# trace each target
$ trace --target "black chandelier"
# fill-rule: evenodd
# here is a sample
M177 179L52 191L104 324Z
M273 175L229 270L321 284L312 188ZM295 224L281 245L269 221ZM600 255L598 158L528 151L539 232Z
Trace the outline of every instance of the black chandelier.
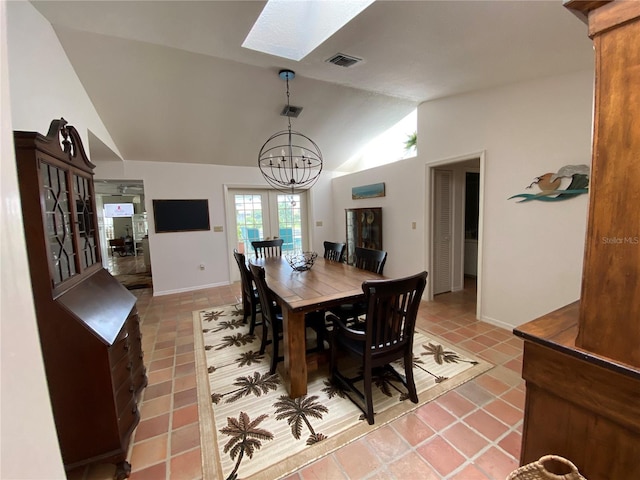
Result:
M259 152L258 165L264 177L271 186L280 191L293 195L313 186L319 177L323 166L322 154L316 143L308 137L299 132L293 131L291 127L291 117L287 114L288 122L287 130L280 131L272 135L263 145ZM286 112L290 112L289 93L289 81L295 77L295 73L290 70L280 70L279 77L286 81L286 89L287 103Z

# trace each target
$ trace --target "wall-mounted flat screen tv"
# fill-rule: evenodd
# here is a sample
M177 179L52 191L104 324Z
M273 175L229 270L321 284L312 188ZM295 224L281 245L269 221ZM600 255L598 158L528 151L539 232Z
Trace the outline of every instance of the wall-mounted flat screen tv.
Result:
M104 205L104 217L107 218L125 217L129 217L133 216L134 212L134 207L133 203L108 203Z
M196 231L210 230L208 203L208 199L179 199L177 200L153 199L153 205L155 232L158 233Z

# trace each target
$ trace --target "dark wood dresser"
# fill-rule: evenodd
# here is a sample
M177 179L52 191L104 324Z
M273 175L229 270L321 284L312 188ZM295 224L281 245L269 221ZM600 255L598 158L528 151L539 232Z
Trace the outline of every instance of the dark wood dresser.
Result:
M523 378L527 381L521 464L529 463L547 454L557 454L572 460L588 480L623 480L640 479L640 1L569 1L564 4L588 24L588 34L593 39L596 58L593 151L590 185L590 197L581 296L575 303L516 328L514 333L524 339Z
M34 132L14 132L17 167L30 272L40 340L55 423L65 469L70 470L89 463L113 463L117 465L116 477L121 479L129 476L130 466L126 459L131 434L139 421L138 396L147 383L135 297L102 267L98 233L93 180L94 165L87 158L78 132L62 118L53 121L46 137Z

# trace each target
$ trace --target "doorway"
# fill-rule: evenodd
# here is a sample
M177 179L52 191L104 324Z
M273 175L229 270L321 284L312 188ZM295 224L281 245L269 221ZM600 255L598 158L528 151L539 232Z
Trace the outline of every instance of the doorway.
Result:
M279 238L284 240L282 248L283 253L288 252L308 250L307 196L305 192L294 194L286 194L275 190L259 189L233 189L229 188L227 196L229 227L229 243L249 258L253 257L252 241ZM239 272L231 268L231 281L239 280Z
M94 183L100 244L103 262L103 267L113 275L151 273L151 267L148 240L148 227L144 196L144 186L142 180L95 180Z
M480 319L482 240L482 205L484 153L471 155L430 164L427 169L427 187L430 192L427 197L429 201L430 229L427 248L432 281L429 290L429 299L434 299L434 296L449 292L453 293L462 292L467 296L472 295L476 298L476 314Z

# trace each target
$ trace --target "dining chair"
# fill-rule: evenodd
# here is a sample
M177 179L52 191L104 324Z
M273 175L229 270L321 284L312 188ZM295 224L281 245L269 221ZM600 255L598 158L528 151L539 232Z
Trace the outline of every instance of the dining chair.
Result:
M324 258L327 259L338 262L342 262L343 258L343 255L345 247L345 243L338 243L334 242L324 241Z
M252 275L247 265L245 255L234 249L233 254L240 271L242 291L243 320L246 324L249 315L251 316L249 332L250 336L254 334L255 325L261 325L261 323L256 323L257 313L261 313L261 307L257 289L255 288Z
M354 265L358 268L380 274L382 274L387 257L387 253L386 251L360 247L355 247L354 254Z
M265 271L263 267L250 263L249 268L255 282L260 300L262 311L262 338L260 350L260 355L264 354L267 344L272 342L272 353L269 373L274 374L278 363L284 359L283 355L279 355L279 344L283 337L283 318L281 309L276 303L273 295L266 282ZM311 349L307 349L307 353L324 350L325 328L324 319L312 314L305 315L305 324L316 332L316 347ZM271 341L268 341L269 332L271 337Z
M333 382L346 388L353 393L352 400L364 413L369 424L374 424L374 417L372 384L374 377L388 373L397 378L407 389L409 399L414 403L419 402L413 375L413 341L415 324L422 295L426 285L427 271L411 276L397 279L365 281L362 286L365 296L367 308L365 322L359 323L353 328L346 325L339 317L328 314L334 326L331 336L330 373ZM339 369L338 362L343 354L358 360L359 366L348 373ZM404 377L397 372L390 363L400 359L404 365ZM355 385L363 381L361 390Z
M387 252L382 250L378 250L361 247L356 247L354 254L355 261L354 265L358 268L380 274L382 275L387 256ZM365 302L355 302L357 303L342 304L338 306L331 308L331 313L342 319L342 321L349 324L357 321L358 318L366 313L367 306Z
M282 256L282 246L285 241L281 238L277 238L279 239L256 241L252 241L251 244L254 250L255 256L257 258L264 258L278 256Z
M111 255L113 258L114 253L118 253L120 257L126 256L126 248L125 241L122 237L117 239L109 239L109 246L111 251Z

